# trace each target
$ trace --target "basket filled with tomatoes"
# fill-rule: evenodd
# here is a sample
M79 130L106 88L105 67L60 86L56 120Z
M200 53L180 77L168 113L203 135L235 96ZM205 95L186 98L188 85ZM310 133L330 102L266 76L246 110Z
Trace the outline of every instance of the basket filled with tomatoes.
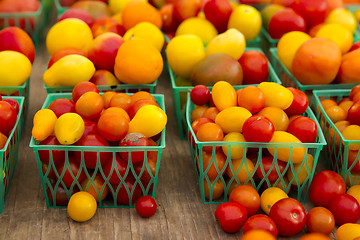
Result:
M189 129L189 145L199 185L202 202L207 203L226 202L232 189L239 185L251 185L259 192L270 187L278 187L291 194L300 201L304 202L317 165L320 152L326 143L324 136L314 114L308 106L308 99L306 94L295 88L287 88L277 83L271 82L263 82L256 86L250 86L237 90L226 81L218 81L212 88L212 100L209 105L210 93L194 98L188 97L186 116Z
M223 47L220 47L221 43L216 49L211 44L203 51L201 41L194 36L180 36L174 38L169 44L167 48L168 70L172 86L173 106L175 111L179 133L181 139L186 139L187 134L186 113L186 103L188 94L195 86L199 84L211 87L216 82L220 80L224 80L230 83L236 88L243 88L246 86L257 84L264 81L280 83L280 82L267 58L260 48L242 48L238 41L235 46L224 43ZM179 59L178 57L180 46L191 45L191 47L186 47L183 51L189 51L188 59ZM230 35L234 34L238 36L241 36L237 30L231 30ZM213 45L218 45L215 41Z
M17 163L18 157L19 145L21 138L22 130L24 123L25 119L23 115L24 101L24 97L18 96L0 96L0 156L1 164L0 173L2 180L0 186L0 213L3 211L10 186L15 170Z
M71 92L73 87L79 82L92 82L98 85L99 91L111 91L131 93L142 91L155 93L158 80L163 70L163 58L161 54L164 43L164 36L160 29L161 25L160 13L152 6L146 2L127 4L123 10L121 19L116 18L111 6L101 1L77 1L58 17L58 21L50 29L46 37L46 48L51 57L43 76L44 86L48 93L60 93ZM157 15L160 22L156 20L146 19L147 12ZM142 16L137 16L137 12L143 12Z
M24 97L24 106L22 110L25 117L26 115L29 103L30 76L32 72L32 65L35 59L36 52L34 43L29 35L22 29L18 27L6 27L0 31L0 95L5 96L20 96Z
M358 85L352 89L340 90L318 90L314 91L314 109L316 109L316 114L327 141L327 145L324 152L327 166L341 175L346 183L347 186L352 186L360 183L360 170L359 166L360 158L359 150L360 142L360 138L359 105L360 95L356 93L360 90L360 85Z
M165 146L165 126L167 122L167 117L164 111L164 96L141 91L133 94L119 93L109 91L102 94L97 91L75 87L73 93L49 94L42 108L34 115L34 123L30 145L33 149L36 155L38 167L47 205L50 209L66 206L71 196L78 191L85 191L93 195L99 207L133 207L137 199L143 195L155 196L162 150Z

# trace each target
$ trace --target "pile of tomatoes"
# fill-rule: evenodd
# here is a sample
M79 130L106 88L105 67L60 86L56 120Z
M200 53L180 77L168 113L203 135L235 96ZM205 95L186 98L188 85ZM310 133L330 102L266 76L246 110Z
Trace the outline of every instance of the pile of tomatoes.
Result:
M349 97L343 97L342 99L338 100L331 98L321 100L321 104L327 116L333 123L335 127L330 127L327 123L324 128L325 132L325 136L329 136L328 139L329 148L334 147L335 152L337 153L341 150L341 158L343 158L343 163L349 172L347 181L347 185L353 185L360 181L359 148L360 144L355 142L360 140L360 84L352 88ZM325 125L325 116L321 112L319 117L321 125ZM335 128L340 132L338 134L335 130ZM336 166L336 168L341 168L341 166ZM340 136L341 133L344 141Z
M345 182L338 173L332 171L324 170L316 174L310 186L309 194L311 202L316 206L306 213L302 204L295 199L288 197L279 189L275 187L269 188L259 196L258 192L251 186L244 185L238 186L231 191L228 202L223 203L218 206L215 212L215 216L221 228L226 232L233 233L243 229L244 236L255 230L261 230L270 233L275 239L278 235L286 237L293 236L303 231L306 226L308 232L319 235L319 238L312 239L331 239L326 237L333 232L335 225L342 226L355 234L356 232L360 235L360 225L356 224L360 217L360 192L358 186L351 188L345 194ZM338 239L348 239L349 232L345 233L341 231L337 233ZM260 206L265 215L259 211Z
M317 121L305 115L312 111L308 109L308 97L299 90L290 87L286 88L277 83L269 82L263 82L256 86L249 86L236 91L230 84L220 81L213 86L212 93L204 86L199 85L195 86L190 95L191 101L197 105L193 110L190 117L191 123L190 142L199 144L192 146L197 155L196 159L199 171L205 176L204 182L205 198L214 200L222 196L225 189L229 189L238 184L253 184L258 183L264 187L277 186L288 192L292 186L298 187L300 197L303 185L309 182L309 178L314 172L316 165L313 156L312 146L305 148L306 144L318 142L318 133Z
M0 94L0 150L3 149L7 142L8 138L14 127L16 123L19 110L19 105L17 101L13 99L9 98L3 99L2 98Z
M162 111L153 95L142 91L129 95L125 93L107 92L100 94L95 84L88 82L83 82L75 86L72 93L72 99L66 98L58 98L51 102L47 109L51 110L57 117L53 132L38 144L39 165L42 169L50 205L66 206L70 195L78 191L86 191L93 195L95 199L100 205L107 199L114 205L132 205L140 196L152 193L158 172L159 162L161 151L160 147L161 143L162 125L166 124L166 114ZM81 125L81 121L84 126L71 131L72 125ZM151 124L151 130L145 121L151 122L155 117L156 123ZM165 119L157 119L160 109ZM74 137L79 138L73 143L69 142ZM65 148L60 145L70 145L71 148ZM64 121L65 115L71 116ZM44 122L42 131L46 131Z

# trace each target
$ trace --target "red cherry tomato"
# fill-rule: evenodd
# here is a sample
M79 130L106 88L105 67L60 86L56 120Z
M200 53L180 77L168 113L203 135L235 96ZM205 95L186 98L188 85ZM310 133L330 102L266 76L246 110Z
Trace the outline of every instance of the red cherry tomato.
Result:
M60 178L64 171L65 172L61 179L61 180L65 185L68 189L72 184L76 179L79 184L84 178L85 180L86 175L82 167L80 171L80 165L74 157L69 156L68 163L64 162L55 167ZM72 177L75 176L75 178ZM81 171L80 173L78 172Z
M310 210L307 215L307 223L306 223L308 231L312 233L313 232L321 233L327 235L328 235L333 231L335 224L335 220L333 214L327 209L323 207L315 207Z
M68 99L56 99L50 104L48 108L52 110L56 115L59 118L62 114L71 112L74 113L75 111L75 104L72 100Z
M275 129L273 124L267 117L259 115L253 115L246 120L243 125L242 131L245 138L247 142L269 142L271 139L274 133Z
M210 90L204 85L197 85L191 90L190 94L190 98L193 103L197 105L204 105L208 103L210 99Z
M215 212L215 218L219 220L220 227L226 232L229 233L234 233L239 231L243 226L247 218L247 211L245 207L235 202L227 202L220 204L217 208Z
M308 117L300 116L302 117L298 117L289 123L287 131L288 132L292 134L298 138L301 142L306 143L313 143L316 141L317 133L317 127L316 122L312 119Z
M262 214L256 214L258 215L254 215L247 219L244 226L243 231L244 234L250 230L259 229L267 231L273 235L275 237L277 237L277 228L275 223L271 218L266 215Z
M274 165L273 162L274 161L272 156L266 156L262 158L262 162L263 170L260 168L260 165L257 169L256 174L260 179L262 179L266 176L267 179L272 183L276 181L279 178L279 173L280 173L281 174L283 173L286 167L286 163L282 161L278 160L277 161ZM276 166L279 170L279 172L276 170Z
M16 100L12 99L4 99L4 101L9 103L13 106L17 113L19 113L19 104ZM1 102L1 98L0 100Z
M258 51L254 50L245 51L238 61L240 64L242 68L243 72L243 85L256 84L258 84L262 82L267 81L268 77L268 73L269 69L268 65L268 61L265 55L262 53Z
M328 207L332 199L337 195L345 193L346 189L344 180L338 173L328 170L324 170L317 173L314 177L310 186L309 191L309 196L312 203L316 206L320 205L324 207Z
M340 194L336 196L330 201L330 203L328 209L332 212L335 218L335 223L338 225L342 225L346 223L357 223L357 222L360 218L360 207L358 201L352 196L348 194Z
M357 85L351 89L351 91L349 97L352 101L354 97L360 90L360 84ZM357 43L359 46L360 49L360 41L357 42Z
M14 107L9 103L4 101L0 101L0 132L7 136L10 134L16 122L17 118L17 113Z
M57 150L52 150L52 160L55 166L56 165L57 165L64 162L65 160L65 151ZM49 150L39 150L38 152L40 161L48 165L49 165L50 155ZM38 144L40 145L61 145L55 136L50 136L47 138Z
M278 230L278 234L282 236L289 237L294 235L298 233L305 227L306 221L306 213L304 207L296 199L290 198L285 198L280 200L273 205L270 210L269 216L276 224Z
M140 216L145 218L153 216L156 212L157 208L157 204L153 197L149 196L141 196L136 202L135 207L137 212Z
M306 110L309 104L308 98L306 94L300 90L290 87L286 88L291 91L293 94L294 98L292 103L285 111L289 116L292 115L299 115L303 114Z
M79 98L85 93L90 91L99 93L99 91L97 87L94 83L90 82L81 82L74 86L72 93L72 98L75 103L76 103Z
M360 101L354 103L353 104L349 109L348 111L346 120L350 122L351 125L360 125Z

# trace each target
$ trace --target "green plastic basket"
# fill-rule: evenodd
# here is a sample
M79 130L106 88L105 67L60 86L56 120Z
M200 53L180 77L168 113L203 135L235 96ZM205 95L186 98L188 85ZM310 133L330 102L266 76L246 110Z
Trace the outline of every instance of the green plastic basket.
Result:
M68 7L64 7L61 5L59 0L54 0L55 6L57 11L57 15L58 17L62 14L67 10L69 9Z
M186 122L185 110L187 94L192 90L194 86L186 85L181 85L177 83L176 79L176 75L168 64L168 70L172 86L173 105L175 111L180 139L184 140L186 138L188 129ZM271 65L269 61L269 73L268 82L275 82L281 84L281 83ZM245 51L252 50L263 52L260 48L246 48ZM250 85L239 85L234 87L237 89L244 88Z
M47 23L47 18L50 13L51 4L51 0L41 0L39 9L35 12L10 13L0 13L0 29L5 28L11 26L17 26L25 30L31 37L33 41L36 48L38 48L39 43L41 38L42 32L44 28Z
M298 89L304 92L309 96L311 96L313 90L332 89L349 89L357 85L357 83L347 84L338 84L316 85L305 85L300 83L284 65L280 60L277 55L277 49L275 48L271 48L273 49L270 49L271 54L271 58L270 60L277 75L284 86L289 87L293 87Z
M354 154L355 158L353 164L349 164L348 161L349 155L352 150L348 147L351 145L360 145L360 140L349 140L345 139L332 120L329 118L321 104L321 101L327 99L332 99L337 102L343 98L349 97L351 89L345 90L337 89L339 90L316 90L312 93L314 94L312 104L315 110L316 115L323 131L327 142L324 153L324 165L328 168L340 174L346 182L347 186L352 186L360 183L360 172L353 174L351 172L355 165L360 163L360 154Z
M36 156L42 185L46 202L48 208L64 208L72 193L83 190L86 191L90 186L94 186L95 176L98 175L104 180L104 185L99 191L95 190L99 200L98 207L105 208L123 208L134 207L134 202L130 200L135 200L141 195L148 195L155 197L157 185L161 154L165 146L165 128L161 133L160 137L156 142L158 146L136 147L117 147L118 145L107 147L64 145L40 145L32 136L29 146L33 148ZM119 156L119 153L128 153L142 151L145 157L143 163L135 165L132 164L131 158L132 154L129 154L129 160L126 166L126 171L120 174L119 169L116 164L116 160ZM64 151L64 166L63 171L59 172L54 163L53 154L53 150ZM85 167L84 153L91 152L96 153L97 162L94 170L90 170ZM108 176L105 175L103 167L100 163L101 155L111 154L112 167ZM46 108L56 99L64 98L71 99L71 94L66 93L62 94L49 94L41 108ZM69 161L76 155L82 157L76 161L80 163L78 174L69 171L70 167ZM49 155L49 163L43 172L44 166L40 160L39 151L47 150ZM154 97L160 107L165 111L164 96L160 94L153 94ZM89 179L89 183L83 188L80 184L83 173ZM112 185L110 179L114 176L121 180L118 185ZM100 200L102 195L107 188L109 192L105 200ZM65 174L76 180L65 183ZM127 182L131 178L133 182L133 187L129 187ZM61 200L57 193L59 190L63 191L63 196ZM149 152L152 152L152 160L147 157ZM118 197L122 199L118 204L117 200Z
M308 191L314 175L320 153L323 147L326 143L324 136L314 114L309 107L303 115L309 117L315 121L318 127L318 131L317 138L315 143L280 143L276 144L268 143L240 142L226 142L222 141L210 142L202 142L198 141L191 127L191 113L195 106L188 97L187 106L186 118L189 129L189 145L194 167L198 182L202 202L209 204L227 202L232 188L237 185L251 185L259 192L269 187L275 186L280 187L286 192L290 191L289 195L304 203L306 200ZM304 155L304 159L300 165L293 164L291 156L282 174L276 160L278 150L283 148L290 148L290 157L292 151L297 148L304 148L307 153L312 155L313 159L313 167L309 166L306 155ZM271 171L270 169L266 174L261 160L264 154L268 152L267 148L274 148L275 152L271 169L275 169L279 177L275 182L270 182L268 178ZM215 163L215 147L228 147L226 162L223 169L219 169ZM241 147L244 149L238 170L235 168L230 157L232 147ZM203 149L206 147L212 147L211 159L206 169L204 169L203 156ZM212 180L207 174L211 166L215 166L216 172L218 173L216 178ZM218 198L213 197L218 194L219 184L224 186L224 193ZM237 176L240 171L247 175L240 181ZM260 179L256 176L256 171L261 171L264 177ZM304 170L307 176L301 179L297 176ZM292 179L288 179L287 174L288 170L292 172L294 176ZM226 171L231 171L235 176L231 177L227 175ZM247 164L247 159L252 161L254 168ZM207 198L205 189L209 189ZM294 166L301 167L296 171Z
M21 139L21 134L25 119L23 115L23 111L24 97L10 97L4 96L3 99L13 99L17 101L19 105L19 112L16 123L13 130L8 137L7 142L3 149L0 149L0 175L2 179L0 186L0 213L2 213L4 208L7 196L12 180L15 170L17 164L19 147L19 143Z
M360 8L360 4L346 4L343 6L348 9L353 13ZM354 42L359 41L360 39L360 26L358 22L357 23L357 28L354 34Z
M24 97L24 101L22 110L23 112L23 116L26 118L29 105L29 101L30 81L30 77L23 85L19 86L0 86L0 94L3 96L20 96ZM22 124L21 128L23 129L23 126L24 122L22 122Z
M134 93L140 91L146 91L153 94L157 91L156 90L158 80L155 80L153 83L149 84L128 84L108 85L97 85L98 88L100 92L112 91L117 92ZM44 84L44 88L45 88L48 94L53 93L71 93L74 87L49 87Z

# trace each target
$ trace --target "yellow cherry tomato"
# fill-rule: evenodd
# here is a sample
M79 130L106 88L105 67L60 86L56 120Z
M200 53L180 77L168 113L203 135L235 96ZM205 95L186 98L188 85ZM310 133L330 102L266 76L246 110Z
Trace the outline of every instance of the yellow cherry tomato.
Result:
M260 197L260 205L262 210L268 215L270 212L271 207L278 201L285 198L288 198L288 195L281 189L277 187L270 187L263 192Z
M50 109L42 109L38 111L37 111L35 115L34 114L32 133L33 138L38 141L42 141L44 140L48 137L54 132L55 124L57 120L57 117L55 113Z
M237 106L237 94L235 90L231 84L225 81L219 81L214 84L214 85L212 89L212 98L214 103L217 108L221 111L229 107L232 107Z
M85 126L84 121L81 116L76 113L66 113L62 115L61 115L56 122L55 127L55 135L60 144L66 145L70 145L78 141L82 136L84 132L84 128Z
M244 137L241 133L237 132L232 132L228 134L223 138L224 143L225 142L246 142L245 138ZM242 158L244 150L244 147L240 147L230 146L230 151L231 159L235 159ZM224 153L226 156L228 155L229 147L227 146L222 146L222 149ZM245 151L247 151L247 148L245 148Z
M258 88L260 88L264 94L265 98L265 107L277 107L284 110L288 108L292 103L293 99L293 93L285 87L277 83L273 82L263 82L258 85Z
M94 197L89 193L84 191L80 191L72 195L69 201L67 208L68 215L75 221L80 222L84 222L89 220L95 215L97 207L97 203Z

